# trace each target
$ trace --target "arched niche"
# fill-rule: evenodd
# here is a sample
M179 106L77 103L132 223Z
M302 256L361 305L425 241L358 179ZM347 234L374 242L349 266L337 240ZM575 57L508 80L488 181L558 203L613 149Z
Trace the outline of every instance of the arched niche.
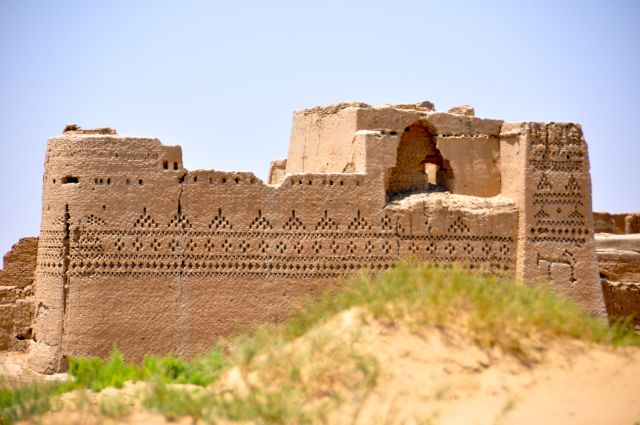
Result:
M395 166L390 169L387 176L386 189L388 195L399 195L407 193L425 191L431 189L447 190L449 181L453 178L448 161L442 155L436 146L435 135L435 128L426 121L418 121L405 128L398 145Z

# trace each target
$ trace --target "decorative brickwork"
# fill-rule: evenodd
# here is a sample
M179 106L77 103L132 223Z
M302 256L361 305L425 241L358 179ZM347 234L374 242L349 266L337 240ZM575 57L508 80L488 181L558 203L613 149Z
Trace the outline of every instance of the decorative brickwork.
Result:
M36 277L36 338L30 364L40 372L63 370L65 355L106 355L116 343L129 359L138 359L147 353L172 353L189 356L209 348L217 338L257 322L285 320L297 297L315 293L360 269L385 270L406 256L440 264L459 264L532 282L545 278L597 314L603 299L592 291L597 279L595 268L586 263L585 252L592 248L590 189L586 146L578 125L505 124L501 121L476 118L469 113L440 113L425 107L370 107L361 103L296 112L288 160L273 162L268 185L250 173L184 170L179 147L168 147L153 139L122 136L110 131L72 130L49 140L45 167L42 222Z

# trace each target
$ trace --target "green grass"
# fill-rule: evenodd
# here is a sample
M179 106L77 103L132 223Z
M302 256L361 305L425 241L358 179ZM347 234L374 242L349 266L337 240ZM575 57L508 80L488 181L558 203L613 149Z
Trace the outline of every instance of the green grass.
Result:
M62 391L70 391L76 389L89 389L93 391L99 391L110 386L121 388L126 381L153 380L165 383L183 383L204 386L216 381L225 364L225 359L222 347L217 347L205 355L199 356L190 361L168 355L164 357L152 356L145 357L141 364L126 363L122 354L116 348L108 359L103 359L96 357L76 359L72 358L69 362L69 372L74 379L63 385Z
M103 359L97 357L83 358L70 358L69 363L69 373L72 379L64 383L37 383L16 388L0 388L0 425L12 423L18 420L41 414L52 409L52 398L67 392L86 389L96 392L108 387L122 388L126 381L151 381L163 384L179 383L205 386L215 382L226 365L226 360L221 347L216 347L207 354L199 356L189 361L171 356L148 356L139 364L126 362L121 352L115 348L109 358ZM118 400L108 400L98 406L101 413L107 416L116 416L124 414Z
M266 423L310 423L322 421L328 412L348 398L361 397L376 384L381 369L375 358L356 349L359 334L320 326L341 312L356 307L369 316L390 324L404 324L418 334L432 327L461 331L482 347L498 347L524 361L528 359L528 341L555 338L570 338L604 344L640 346L640 336L629 330L624 322L610 326L603 320L586 316L578 305L556 295L545 285L529 287L494 277L479 276L458 268L440 268L433 266L414 266L405 263L383 274L361 273L318 299L305 302L289 322L279 327L265 325L232 340L228 356L220 346L209 353L189 361L173 357L147 357L140 364L127 363L116 349L108 359L91 358L70 360L71 381L63 384L34 385L11 389L0 389L0 425L46 412L50 409L52 398L64 392L82 389L98 391L110 386L120 388L127 381L146 381L151 383L142 405L171 419L187 416L197 420L215 421L219 419L256 420ZM244 392L218 393L211 387L229 368L237 368L245 377L254 376ZM107 400L98 406L98 413L112 418L128 414L127 406L117 400ZM189 387L178 387L174 384L193 384Z
M13 388L6 388L0 387L0 425L10 424L16 421L26 418L42 414L50 410L51 406L51 396L58 392L59 386L52 384L48 385L36 384L31 384Z

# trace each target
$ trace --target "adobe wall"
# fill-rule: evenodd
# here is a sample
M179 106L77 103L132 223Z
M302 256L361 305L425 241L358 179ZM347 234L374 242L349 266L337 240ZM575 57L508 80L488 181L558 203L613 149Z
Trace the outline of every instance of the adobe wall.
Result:
M314 294L359 269L385 270L407 255L441 264L459 263L532 282L551 278L557 288L598 314L603 308L593 257L589 177L585 143L577 125L548 125L550 134L565 128L579 131L568 139L554 138L554 151L581 153L564 168L554 159L537 159L535 134L543 124L517 124L505 131L502 121L435 112L430 107L405 105L374 107L350 104L295 113L289 157L272 165L268 185L252 174L201 170L187 171L182 166L180 147L162 146L157 139L121 136L109 129L68 131L49 140L45 165L41 235L37 266L35 342L29 363L42 373L63 370L66 356L107 355L116 344L128 359L139 360L145 354L170 352L188 357L208 349L217 339L257 322L284 321L297 297ZM434 184L425 171L425 161L439 170ZM539 188L541 175L546 175L555 189ZM568 236L556 233L565 220L571 221ZM425 158L413 158L410 152L417 152ZM541 208L550 216L540 218Z
M593 222L591 202L591 186L587 146L580 126L572 123L505 123L502 128L501 151L503 194L512 197L520 208L518 240L517 278L527 282L550 281L554 289L572 299L581 303L585 309L595 315L605 315L602 293L596 279L597 271L593 238Z
M286 166L286 172L291 173L311 172L318 173L363 172L365 167L355 135L359 130L382 130L399 140L411 125L421 121L426 122L437 147L448 160L451 168L452 178L447 185L455 194L489 197L500 195L499 136L503 121L458 114L436 112L432 106L400 105L387 105L375 107L359 103L343 103L327 107L319 107L294 113L292 134ZM388 168L395 166L396 144L391 151L385 154Z
M640 233L640 213L622 213L614 214L603 212L594 212L594 228L596 233L628 234Z
M602 233L596 235L596 252L603 291L607 310L610 320L618 319L633 315L633 322L640 331L640 233L619 235Z
M34 308L33 299L33 284L35 275L36 259L38 244L38 238L33 237L21 238L3 258L3 267L0 271L0 350L23 351L27 349L31 340L33 312Z

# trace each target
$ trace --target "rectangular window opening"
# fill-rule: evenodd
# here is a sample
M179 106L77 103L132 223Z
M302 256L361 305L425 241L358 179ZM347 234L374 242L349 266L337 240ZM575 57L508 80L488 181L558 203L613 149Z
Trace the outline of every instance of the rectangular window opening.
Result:
M62 178L62 184L71 184L69 183L75 184L79 183L79 178L75 176L66 176Z

